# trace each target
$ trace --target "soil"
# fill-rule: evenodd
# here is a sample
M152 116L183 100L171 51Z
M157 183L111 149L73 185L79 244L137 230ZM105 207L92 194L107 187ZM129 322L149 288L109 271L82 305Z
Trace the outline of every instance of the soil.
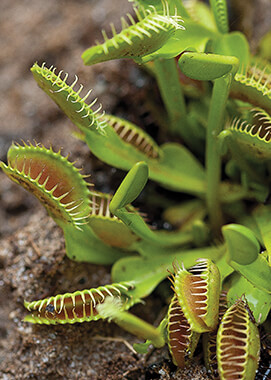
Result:
M171 361L167 348L153 351L146 356L134 353L132 343L140 341L112 323L98 322L59 326L32 325L22 322L25 312L23 299L30 301L51 295L99 286L110 282L110 267L72 262L65 256L64 241L61 231L34 198L9 180L1 171L0 173L0 378L5 380L16 379L154 379L208 379L200 351L186 371L177 371ZM146 99L149 91L157 95L157 90L152 80L130 61L116 61L85 67L81 61L81 53L97 39L101 39L100 29L108 27L108 20L118 25L120 16L131 10L131 4L124 0L57 0L0 0L0 88L1 92L0 113L0 159L5 161L7 149L13 141L36 140L57 150L61 148L64 155L69 153L71 162L76 160L78 168L83 166L85 173L90 173L97 189L104 191L114 191L125 174L103 164L94 158L83 143L72 136L72 124L46 95L38 88L29 70L35 61L43 62L79 76L86 89L92 88L107 112L123 116L149 130L155 125L155 117L150 116ZM158 323L163 302L155 292L143 305L135 306L132 311L151 323Z

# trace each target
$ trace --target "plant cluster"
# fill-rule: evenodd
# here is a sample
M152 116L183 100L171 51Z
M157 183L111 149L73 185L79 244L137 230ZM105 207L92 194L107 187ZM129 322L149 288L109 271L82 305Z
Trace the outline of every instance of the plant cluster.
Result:
M101 264L112 264L113 284L24 303L30 313L24 320L31 323L60 324L109 319L147 341L134 347L140 352L146 352L150 344L160 348L167 343L173 360L180 369L188 364L202 335L206 365L214 379L245 379L264 378L269 366L268 337L260 344L259 324L266 335L269 331L268 317L271 306L271 287L270 188L271 64L250 54L249 45L243 34L229 31L226 0L210 0L210 7L199 1L163 0L135 0L134 5L135 16L127 15L127 21L122 17L122 30L117 32L113 25L111 38L103 31L104 42L88 49L81 56L86 65L122 58L130 58L155 77L168 115L158 127L166 129L168 142L160 146L142 129L128 121L101 111L101 106L86 102L90 92L81 97L83 85L76 90L78 77L69 86L61 71L34 63L31 71L40 88L58 105L79 130L77 136L86 143L93 154L105 163L129 172L113 196L92 189L77 168L59 153L38 144L12 144L8 152L8 163L0 162L2 170L13 180L36 196L63 231L68 257L73 260ZM148 178L168 190L180 194L180 202L164 209L164 219L174 227L172 231L151 229L140 212L131 205L145 187ZM151 293L168 275L168 271L173 272L170 278L174 294L168 306L168 313L157 328L128 312L129 308Z

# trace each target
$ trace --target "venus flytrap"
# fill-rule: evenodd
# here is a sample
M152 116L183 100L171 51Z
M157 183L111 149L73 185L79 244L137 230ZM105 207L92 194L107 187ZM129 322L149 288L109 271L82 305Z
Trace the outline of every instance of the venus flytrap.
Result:
M104 318L99 312L99 305L105 302L108 298L112 299L116 299L120 301L122 310L126 310L140 300L133 298L134 285L131 283L125 283L112 284L70 293L61 294L37 301L27 302L25 301L24 305L31 313L24 318L24 321L39 324L70 324L94 321Z
M258 365L260 350L260 339L258 330L255 324L255 321L245 301L240 299L225 312L218 330L217 341L217 351L218 371L221 379L242 379L246 380L255 378L256 372Z
M68 85L68 74L35 63L31 69L34 78L43 91L55 102L79 130L78 137L87 144L94 155L107 164L129 172L113 195L91 189L77 169L58 152L34 144L12 145L8 153L8 163L0 163L2 170L11 178L36 196L63 231L68 257L74 260L103 264L112 264L112 284L92 289L57 295L42 300L24 303L30 313L24 320L32 323L59 324L93 321L101 318L112 320L130 332L148 341L135 346L139 352L145 352L150 344L159 347L168 344L173 361L180 368L188 365L199 340L200 334L204 335L207 366L212 372L213 378L230 379L254 379L259 357L259 336L255 321L260 324L267 322L271 307L270 268L270 206L256 204L270 198L270 139L271 111L270 94L271 73L270 64L251 56L246 38L239 32L229 32L226 0L210 0L210 7L198 1L188 3L175 0L138 0L134 2L137 21L131 15L127 15L129 23L122 18L122 30L118 33L112 25L112 38L103 31L104 42L88 49L82 55L84 63L89 65L114 59L130 58L149 70L157 82L166 111L167 142L160 145L142 129L125 119L105 113L95 100L87 102L91 91L84 91L77 77ZM132 305L148 295L168 276L168 271L174 273L171 280L174 294L165 317L157 329L127 311ZM179 204L163 195L156 199L155 193L150 201L164 209L164 216L174 227L174 231L152 230L139 211L131 205L147 184L148 178L166 189L179 193ZM196 84L193 91L188 90L183 80ZM221 303L220 293L226 290L227 294ZM182 142L169 142L177 136ZM183 192L189 198L182 200Z

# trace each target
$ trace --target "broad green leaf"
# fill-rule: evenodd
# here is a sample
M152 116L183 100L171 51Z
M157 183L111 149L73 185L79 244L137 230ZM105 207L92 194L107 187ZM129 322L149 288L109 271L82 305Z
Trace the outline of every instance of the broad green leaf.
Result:
M143 62L147 62L154 59L159 58L165 58L167 59L175 57L179 55L185 51L191 51L204 52L207 44L209 40L216 38L216 34L210 30L201 25L189 20L185 20L184 27L185 25L185 31L176 31L174 35L168 40L166 44L159 49L153 53L145 56L142 59Z
M229 224L222 227L222 231L225 241L227 245L227 249L230 261L233 261L239 264L246 265L253 263L257 258L260 251L260 245L252 231L248 228L244 226L236 224Z
M236 300L244 295L252 311L254 316L257 323L262 324L266 319L271 308L271 295L264 291L256 287L244 277L235 273L232 280L231 279L231 284L229 290L227 294L227 299L232 305Z
M192 266L198 258L208 258L215 262L219 260L225 251L225 247L222 246L218 247L212 247L190 250L176 250L172 253L157 256L154 249L153 257L130 257L124 258L115 263L112 269L112 278L116 281L126 281L128 278L136 283L136 297L141 298L149 295L158 284L168 276L168 270L173 271L172 265L176 260L181 265L188 267Z
M235 57L222 55L212 54L193 52L184 52L181 56L178 62L181 69L184 74L190 78L198 80L214 80L223 76L227 74L231 71L236 71L238 68L238 61Z
M234 32L220 36L213 42L213 53L228 56L233 56L239 59L239 66L238 73L243 73L249 62L250 56L250 52L249 45L246 38L242 33L238 32Z
M95 264L109 265L115 262L119 259L127 255L127 251L122 250L118 248L111 247L108 245L104 244L102 240L98 238L91 228L87 225L81 226L82 231L75 230L75 229L68 226L62 226L64 234L67 256L72 260L82 262L87 262Z
M270 262L271 256L271 217L270 219L271 211L271 206L269 205L261 205L255 209L253 213L253 218L255 221L266 249L268 253L269 259Z
M271 280L270 282L271 274L271 268L268 264L267 260L263 254L259 254L256 260L250 264L246 265L241 265L234 261L229 261L229 265L235 270L239 273L255 286L260 289L270 294L271 294Z

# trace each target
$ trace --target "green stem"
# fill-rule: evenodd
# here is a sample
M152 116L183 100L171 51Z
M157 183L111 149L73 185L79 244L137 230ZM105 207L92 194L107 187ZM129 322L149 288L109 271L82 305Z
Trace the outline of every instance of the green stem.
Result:
M112 320L122 328L131 333L137 336L145 339L150 340L155 347L163 347L165 343L164 337L160 327L156 328L138 317L125 311L121 310L122 306L118 299L116 299L109 297L102 303L97 306L98 313L103 317Z
M113 318L114 322L127 331L137 336L147 340L150 340L155 347L159 348L165 346L165 341L161 332L159 328L155 328L155 327L134 315L122 310L120 318L116 317Z
M160 92L166 108L169 118L169 131L174 134L180 134L183 139L187 140L188 136L186 124L186 107L184 97L180 83L176 63L174 59L156 59L154 62L155 73Z
M217 148L217 137L223 128L223 121L225 108L233 76L232 71L228 74L215 80L214 83L210 108L208 119L207 133L206 156L207 182L207 206L209 213L210 223L215 235L219 235L223 220L221 207L219 198L219 186L221 175L221 161L220 154Z

